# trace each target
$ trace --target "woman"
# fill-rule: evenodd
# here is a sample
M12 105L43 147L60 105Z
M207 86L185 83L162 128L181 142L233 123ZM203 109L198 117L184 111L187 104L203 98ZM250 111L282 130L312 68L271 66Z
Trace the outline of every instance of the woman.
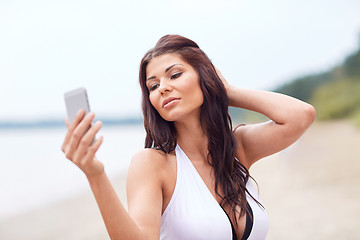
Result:
M68 129L62 148L67 158L73 161L86 175L98 204L104 221L111 239L264 239L267 232L267 217L249 177L249 168L258 160L282 150L296 141L312 123L315 117L315 110L311 105L285 95L270 92L237 88L228 84L225 79L195 42L177 35L166 35L160 39L154 48L147 52L141 62L139 77L142 93L144 124L146 131L145 149L134 155L129 169L127 183L128 212L122 205L104 171L103 164L94 156L102 142L101 136L91 145L92 140L101 127L101 122L97 122L86 132L95 116L92 112L85 116L81 110L71 125L67 123ZM272 120L263 123L250 125L241 125L232 130L230 118L228 114L228 106L243 108L263 114Z

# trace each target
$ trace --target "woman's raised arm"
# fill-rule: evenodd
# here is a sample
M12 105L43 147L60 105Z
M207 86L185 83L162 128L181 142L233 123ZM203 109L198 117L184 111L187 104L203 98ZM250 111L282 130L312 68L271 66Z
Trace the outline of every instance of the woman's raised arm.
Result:
M229 85L218 70L219 77L223 80L227 93L230 106L241 108L260 113L272 120L264 123L247 125L236 128L235 132L235 136L238 142L238 157L248 169L255 162L260 159L280 151L289 146L297 140L313 122L315 118L315 108L309 104L289 96L278 93L259 90L243 89Z
M147 228L141 227L144 225L140 215L132 216L128 213L119 199L115 191L104 170L103 164L96 158L95 154L99 148L102 142L102 136L93 143L92 142L96 134L102 126L101 122L97 122L92 127L91 124L94 118L94 114L90 113L85 116L84 111L80 111L71 125L66 122L68 129L65 139L62 146L62 149L68 159L78 166L85 174L87 178L98 205L109 235L111 239L159 239L160 219L157 224L152 224ZM153 191L158 199L162 199L160 184L156 190L153 184L148 184L155 181L150 178L154 175L146 168L134 168L128 173L131 175L138 175L142 177L139 181L142 181L141 187L134 186L133 192L143 197L144 203L139 202L134 208L138 208L143 210L141 214L145 215L158 215L161 220L161 206L156 209L156 201L146 201L147 196L144 193ZM143 181L145 179L148 181Z

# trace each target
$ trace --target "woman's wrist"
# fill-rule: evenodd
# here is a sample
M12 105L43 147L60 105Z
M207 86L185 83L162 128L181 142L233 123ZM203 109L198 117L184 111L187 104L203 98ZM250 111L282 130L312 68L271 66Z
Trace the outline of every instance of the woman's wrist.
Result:
M105 178L107 178L106 172L103 169L103 171L96 174L85 174L88 180L88 181L90 184L91 185L95 183L104 179Z

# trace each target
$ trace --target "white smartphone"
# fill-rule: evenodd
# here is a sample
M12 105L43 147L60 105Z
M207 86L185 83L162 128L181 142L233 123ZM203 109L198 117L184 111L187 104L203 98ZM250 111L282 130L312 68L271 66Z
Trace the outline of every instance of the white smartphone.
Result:
M90 108L87 93L85 88L79 88L69 91L64 94L66 109L67 109L68 121L70 125L73 121L78 111L81 109L85 110L85 115L86 113L90 112Z
M86 114L90 111L90 107L86 89L84 88L79 88L69 91L64 94L65 103L67 111L68 118L68 122L70 125L73 121L78 111L81 109L85 110L85 114ZM94 138L93 142L97 140Z

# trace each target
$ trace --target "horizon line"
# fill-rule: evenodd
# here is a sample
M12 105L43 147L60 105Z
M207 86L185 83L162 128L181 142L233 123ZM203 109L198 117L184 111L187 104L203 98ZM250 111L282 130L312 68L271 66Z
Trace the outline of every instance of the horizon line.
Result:
M57 119L53 119L51 120L47 119L33 120L24 120L20 121L16 120L17 121L7 120L0 120L0 129L14 129L37 128L50 128L65 127L65 124L63 119L61 119L61 121L58 117ZM125 117L123 118L101 118L101 120L104 124L105 125L113 125L111 126L120 125L132 125L139 124L143 123L143 118L141 117Z

